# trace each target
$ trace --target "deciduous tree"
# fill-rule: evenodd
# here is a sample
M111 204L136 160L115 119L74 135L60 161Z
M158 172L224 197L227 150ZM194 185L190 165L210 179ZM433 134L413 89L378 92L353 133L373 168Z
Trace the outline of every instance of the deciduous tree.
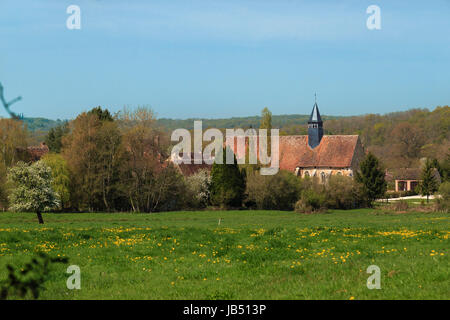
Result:
M63 138L63 147L62 152L71 173L72 180L71 187L71 193L72 203L82 210L105 210L110 211L114 209L114 203L118 196L119 168L121 160L121 135L116 121L103 120L95 113L82 113L71 123L72 129L70 134Z
M15 164L17 161L24 160L24 153L20 153L20 150L24 150L27 146L27 130L25 125L20 121L12 119L0 119L0 160L5 167L9 167Z
M13 167L8 169L8 181L13 186L9 196L10 210L16 212L35 212L37 215L39 223L44 224L41 212L51 211L59 206L58 194L52 189L52 179L51 170L42 160L29 165L23 162L19 162Z
M133 111L123 110L119 117L119 123L123 137L122 141L124 158L125 161L121 167L121 189L126 196L130 207L135 212L150 212L162 210L168 210L180 207L182 200L181 194L183 193L184 181L182 177L172 165L166 161L168 145L168 140L162 131L157 128L153 112L147 108L139 108Z
M63 210L70 200L70 183L71 179L67 164L64 158L59 154L49 153L44 156L41 160L51 169L52 177L52 186L59 196L60 204Z

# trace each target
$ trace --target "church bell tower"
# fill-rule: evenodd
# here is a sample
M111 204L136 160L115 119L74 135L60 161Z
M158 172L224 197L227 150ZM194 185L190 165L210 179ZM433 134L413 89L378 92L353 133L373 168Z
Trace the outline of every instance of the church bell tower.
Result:
M308 122L308 145L313 149L319 145L323 136L323 124L319 111L318 106L316 100Z

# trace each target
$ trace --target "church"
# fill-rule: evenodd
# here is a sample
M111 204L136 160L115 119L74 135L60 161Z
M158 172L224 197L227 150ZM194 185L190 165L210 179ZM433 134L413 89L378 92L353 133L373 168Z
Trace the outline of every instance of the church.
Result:
M331 175L341 175L353 177L354 173L359 167L360 161L364 158L365 154L362 144L358 135L324 135L323 124L317 103L316 101L308 122L308 135L280 136L279 146L280 160L280 169L293 172L295 175L303 177L318 177L320 182L325 183Z
M317 177L321 183L325 183L331 175L340 175L352 177L354 173L359 167L361 161L365 155L364 149L358 135L324 135L323 122L316 101L308 122L308 135L301 135L279 136L279 169L289 171L300 177ZM211 165L202 162L202 164L185 164L183 163L176 165L182 174L186 176L192 175L201 170L211 171ZM245 154L240 154L237 147L236 139L232 149L238 158L245 157ZM245 143L246 145L245 152L248 152L248 137ZM171 157L170 161L174 161Z

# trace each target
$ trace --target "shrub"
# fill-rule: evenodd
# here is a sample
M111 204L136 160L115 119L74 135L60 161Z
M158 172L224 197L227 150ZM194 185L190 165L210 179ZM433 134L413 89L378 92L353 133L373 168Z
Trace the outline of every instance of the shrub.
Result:
M399 201L394 201L394 202L391 206L391 208L395 211L407 211L409 209L409 205L407 201L403 200L397 200Z
M388 199L401 197L402 195L402 193L401 192L394 191L386 193L385 197Z
M312 189L305 189L301 194L300 199L296 202L295 207L295 211L299 213L311 213L320 212L326 210L326 200L325 193L321 193L316 191Z
M328 208L339 209L350 209L354 208L359 207L365 202L363 199L363 193L359 185L350 177L334 175L330 177L325 187L326 199L326 204Z
M401 195L402 197L411 196L418 195L418 192L415 190L408 190L410 191L406 191Z
M22 268L15 268L8 264L7 267L8 277L0 283L3 285L0 288L0 300L6 300L8 297L17 298L17 296L21 298L26 298L29 292L35 300L37 299L41 290L44 289L44 283L47 279L50 271L51 264L56 263L67 263L69 258L63 257L51 257L44 253L40 252L38 256L32 257L31 261Z
M263 176L257 171L249 172L247 178L247 188L248 200L246 204L248 206L253 206L258 209L273 210L293 210L296 202L299 198L300 184L300 179L290 172L285 171L281 171L274 175Z
M369 199L367 198L362 185L353 180L351 177L341 176L336 175L330 177L326 184L319 184L317 178L309 178L301 179L300 190L300 198L295 205L295 211L308 213L322 211L326 209L349 209L363 207L369 205Z
M436 203L437 208L435 208L439 211L450 212L450 181L445 181L447 182L442 183L439 188L438 193L440 196L440 198L437 198Z
M8 201L6 183L6 169L3 164L3 163L0 162L0 210L4 210L7 209L8 205Z

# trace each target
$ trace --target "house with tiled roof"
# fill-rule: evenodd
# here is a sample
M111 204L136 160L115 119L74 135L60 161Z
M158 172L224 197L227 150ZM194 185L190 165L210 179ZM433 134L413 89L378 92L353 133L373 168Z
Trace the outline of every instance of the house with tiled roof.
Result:
M415 191L421 180L422 168L401 168L397 169L394 169L393 172L386 172L386 181L394 181L395 189L396 192L407 191ZM434 167L433 172L434 179L439 183L441 182L441 177L438 170Z
M29 146L25 148L21 147L16 148L17 152L21 155L20 157L26 161L29 162L35 162L40 160L43 156L49 152L49 149L45 142L43 142L38 146Z

